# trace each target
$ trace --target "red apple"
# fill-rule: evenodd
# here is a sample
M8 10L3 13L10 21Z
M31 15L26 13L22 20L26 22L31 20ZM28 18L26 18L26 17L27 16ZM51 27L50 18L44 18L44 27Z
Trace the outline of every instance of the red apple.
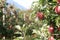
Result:
M60 6L56 6L55 8L55 12L60 15Z
M60 4L60 0L57 0L57 3Z
M58 27L59 32L60 31L60 27Z
M50 25L49 29L48 29L50 33L53 33L54 31L54 29L52 25Z
M42 20L44 17L44 16L43 12L37 12L37 17Z
M54 40L54 37L52 36L47 39L49 40Z

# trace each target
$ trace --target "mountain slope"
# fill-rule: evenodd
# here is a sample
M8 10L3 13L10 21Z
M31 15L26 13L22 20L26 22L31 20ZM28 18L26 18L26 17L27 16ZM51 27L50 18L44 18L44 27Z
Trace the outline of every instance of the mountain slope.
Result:
M22 10L28 10L26 8L16 2L12 0L7 0L6 2L13 5L18 8Z

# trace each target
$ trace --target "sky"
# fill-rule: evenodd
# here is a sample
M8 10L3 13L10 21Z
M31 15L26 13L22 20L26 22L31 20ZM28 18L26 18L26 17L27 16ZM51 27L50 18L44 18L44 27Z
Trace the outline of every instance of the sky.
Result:
M31 7L31 5L33 1L38 1L36 0L12 0L19 4L26 8L26 9L30 9Z

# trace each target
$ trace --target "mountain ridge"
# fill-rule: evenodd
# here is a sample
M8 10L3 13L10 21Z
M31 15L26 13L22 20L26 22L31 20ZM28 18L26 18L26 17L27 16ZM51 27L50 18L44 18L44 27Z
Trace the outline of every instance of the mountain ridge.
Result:
M7 0L6 3L13 5L18 8L22 10L28 10L26 8L19 4L13 0Z

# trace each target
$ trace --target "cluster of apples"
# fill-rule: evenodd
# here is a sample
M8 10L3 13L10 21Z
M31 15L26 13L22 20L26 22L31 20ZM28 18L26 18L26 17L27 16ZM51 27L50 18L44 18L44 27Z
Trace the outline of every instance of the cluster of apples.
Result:
M57 5L58 3L59 5L56 6L55 9L55 13L59 15L60 15L60 4L60 0L57 0ZM44 15L43 12L37 12L37 16L40 20L44 19ZM51 24L50 27L48 29L50 33L53 33L54 32L54 28ZM47 39L50 40L54 40L54 36L51 36ZM58 29L60 32L60 27Z

